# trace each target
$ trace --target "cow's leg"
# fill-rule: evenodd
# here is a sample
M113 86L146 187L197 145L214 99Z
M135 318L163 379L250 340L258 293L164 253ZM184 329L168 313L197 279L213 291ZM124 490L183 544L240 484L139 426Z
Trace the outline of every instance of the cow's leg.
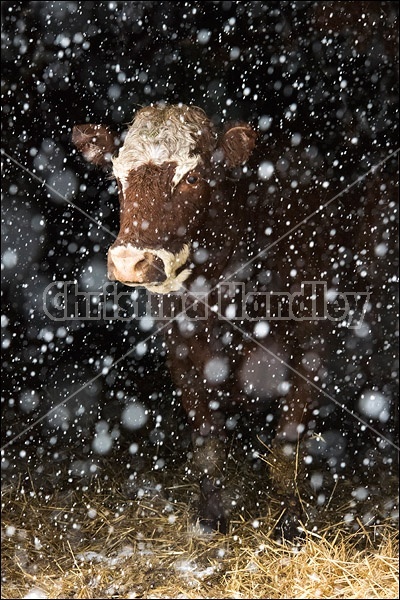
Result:
M281 500L282 506L282 515L277 528L282 536L289 540L299 536L299 527L306 522L306 516L300 493L301 485L305 477L304 445L302 441L308 432L312 418L312 410L317 406L317 391L313 385L317 374L323 376L324 370L321 362L324 356L324 336L320 326L317 330L315 323L309 319L305 319L297 323L295 332L296 338L281 338L281 343L287 354L291 356L292 375L291 380L292 384L288 394L282 402L280 416L271 450L271 455L268 460L271 466L270 473L274 488ZM318 305L318 314L322 314L323 306ZM323 301L322 297L317 298L318 302Z
M200 486L198 520L201 528L208 532L215 530L225 533L227 529L227 519L223 505L222 496L227 450L224 416L217 410L213 410L212 391L207 392L204 387L204 382L197 369L187 357L178 356L174 348L170 348L169 366L175 385L181 389L183 407L187 415L188 422L192 430L193 458L190 467L193 473L198 479ZM218 406L217 401L214 406Z
M288 541L301 536L301 526L305 519L305 515L302 506L298 484L302 481L305 475L301 439L306 430L310 414L310 408L312 400L312 391L308 383L296 375L293 380L292 390L281 406L281 413L271 451L268 460L270 467L270 475L274 489L281 502L282 513L277 525L277 533Z
M272 447L271 455L269 461L271 466L270 473L274 488L281 502L282 513L276 528L279 535L289 541L303 536L302 527L307 519L301 495L302 483L306 475L305 468L303 439L308 430L308 426L314 404L313 389L300 375L310 376L299 367L297 375L293 377L291 392L281 404L281 413Z
M222 494L224 482L224 474L226 459L226 444L221 437L209 436L200 436L194 433L194 457L193 464L195 471L199 474L200 488L199 512L198 516L199 524L202 530L206 532L210 532L214 530L218 530L222 533L226 533L227 529L227 517L223 503Z
M191 466L200 484L200 495L198 513L199 524L202 530L209 532L216 529L225 534L227 527L227 521L221 495L224 483L224 476L226 461L227 445L222 414L209 409L210 402L209 398L203 397L193 390L183 390L182 397L183 405L188 416L188 421L192 428L193 458Z
M192 429L193 457L192 464L193 470L199 480L200 486L200 494L198 514L200 527L205 531L209 532L216 529L225 534L227 527L227 522L221 494L223 488L227 446L223 415L217 411L210 409L210 397L196 386L188 390L187 386L182 395L182 402ZM198 377L193 367L195 381Z

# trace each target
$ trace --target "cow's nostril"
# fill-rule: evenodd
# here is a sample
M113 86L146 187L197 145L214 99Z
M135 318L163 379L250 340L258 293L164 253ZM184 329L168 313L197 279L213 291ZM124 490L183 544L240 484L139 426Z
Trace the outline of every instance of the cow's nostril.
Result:
M146 252L143 258L134 264L134 274L135 280L145 283L160 283L166 280L166 275L163 262L160 258L150 253Z
M135 273L138 275L144 275L144 274L146 270L149 266L149 261L145 259L142 259L135 264Z
M146 271L147 280L151 282L160 283L165 281L167 277L165 271L164 263L160 258L156 256L152 256L150 265L148 262L147 273Z

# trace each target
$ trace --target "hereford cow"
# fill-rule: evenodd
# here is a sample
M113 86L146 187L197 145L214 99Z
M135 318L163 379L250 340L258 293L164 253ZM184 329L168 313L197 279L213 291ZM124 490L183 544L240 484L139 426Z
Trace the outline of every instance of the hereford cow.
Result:
M199 473L200 491L199 521L204 529L226 531L227 513L221 499L229 429L227 415L239 413L241 405L256 412L273 399L281 398L283 407L276 433L274 457L281 451L280 469L273 478L279 493L286 497L286 530L288 537L296 531L299 506L295 492L295 443L304 429L310 392L304 376L289 385L288 360L297 367L299 342L291 340L289 348L280 347L275 335L266 336L267 329L276 330L269 323L260 295L248 295L249 291L261 294L278 285L279 265L275 265L275 273L267 268L262 249L269 244L264 232L271 221L270 212L254 213L246 196L241 192L239 168L247 161L255 146L257 135L250 125L241 122L231 123L219 133L201 108L179 105L152 105L138 111L118 152L118 138L106 126L86 124L73 127L73 142L89 162L111 167L118 186L120 205L120 231L108 254L108 277L129 286L143 286L163 302L178 303L175 317L164 328L168 350L168 363L174 383L181 391L182 402L193 432L193 468ZM198 319L189 310L196 300Z

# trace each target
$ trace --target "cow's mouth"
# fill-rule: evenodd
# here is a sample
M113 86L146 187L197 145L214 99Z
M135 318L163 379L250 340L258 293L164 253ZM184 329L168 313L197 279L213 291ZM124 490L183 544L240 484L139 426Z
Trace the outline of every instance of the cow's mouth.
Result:
M188 266L189 262L187 261L175 270L174 274L169 277L160 283L154 282L147 284L141 284L147 289L151 292L165 294L173 292L178 292L182 288L182 284L184 283L191 273L191 270Z
M189 246L185 245L180 252L175 253L162 249L139 249L129 244L110 248L108 255L108 277L113 280L117 280L130 287L141 286L152 292L163 293L177 292L190 274L191 270L188 265L189 253Z
M175 277L179 276L181 273L187 269L190 271L191 271L189 268L189 261L187 261L177 269L176 269L175 273Z

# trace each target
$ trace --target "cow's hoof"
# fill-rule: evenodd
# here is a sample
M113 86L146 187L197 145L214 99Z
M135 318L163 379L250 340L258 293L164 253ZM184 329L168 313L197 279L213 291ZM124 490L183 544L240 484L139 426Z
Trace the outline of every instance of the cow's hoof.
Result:
M207 534L211 534L217 532L225 535L228 531L228 523L227 519L223 516L219 517L221 518L215 519L211 519L199 518L199 525L201 532Z
M228 528L228 523L223 506L221 495L221 485L214 483L210 478L203 478L200 485L199 523L201 530L205 533L211 533L217 531L226 535Z
M305 534L304 527L302 521L304 514L300 503L298 499L294 497L286 498L281 502L284 507L284 511L275 527L276 536L283 541L298 543L304 538Z

